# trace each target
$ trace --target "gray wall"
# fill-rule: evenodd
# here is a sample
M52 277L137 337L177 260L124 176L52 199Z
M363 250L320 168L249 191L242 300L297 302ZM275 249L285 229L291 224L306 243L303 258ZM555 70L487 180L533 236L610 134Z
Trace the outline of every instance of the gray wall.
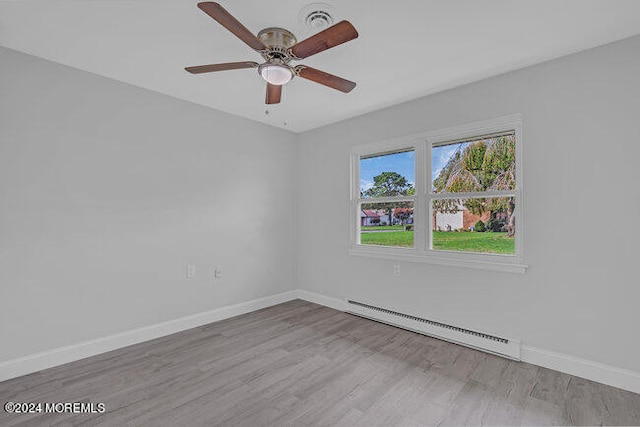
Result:
M0 361L63 346L294 289L294 134L279 130L0 47ZM188 281L184 278L186 263L198 264L198 276ZM212 280L214 266L220 266L223 276L216 284Z
M637 328L640 323L640 281L638 277L640 230L640 187L638 183L640 155L640 36L420 99L301 134L296 174L299 178L298 285L302 289L337 298L350 297L455 324L524 340L525 344L640 372L640 345ZM524 206L525 262L531 266L525 275L413 263L401 263L401 277L393 277L392 262L348 255L349 154L353 146L510 114L523 113Z
M288 290L296 287L337 298L350 297L477 329L521 339L527 344L640 372L640 361L636 327L640 322L640 288L635 264L640 260L640 187L637 183L640 127L640 37L634 38L417 100L326 127L296 135L2 48L0 57L0 361L137 328ZM353 146L513 113L524 114L524 157L525 259L531 269L524 275L403 262L401 277L392 276L393 262L348 256L349 153ZM186 263L198 264L198 276L190 281L183 278ZM221 266L224 278L213 284L213 266Z

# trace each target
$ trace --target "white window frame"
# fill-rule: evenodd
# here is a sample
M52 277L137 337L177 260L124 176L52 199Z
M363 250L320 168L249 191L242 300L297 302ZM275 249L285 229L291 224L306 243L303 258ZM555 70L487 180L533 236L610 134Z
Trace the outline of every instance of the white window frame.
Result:
M524 262L524 229L522 149L522 115L516 114L395 139L357 146L352 151L351 155L350 228L350 254L398 261L423 262L443 265L520 273L525 273L527 268ZM431 204L432 199L448 198L491 197L515 197L515 218L516 228L515 255L473 253L432 249ZM516 153L516 188L512 191L500 191L465 193L433 194L431 186L431 148L455 141L468 140L499 133L512 131L515 135ZM415 155L415 196L402 196L371 199L360 198L360 158L376 155L390 154L414 149ZM383 202L414 201L414 248L365 245L360 244L360 216L362 203Z

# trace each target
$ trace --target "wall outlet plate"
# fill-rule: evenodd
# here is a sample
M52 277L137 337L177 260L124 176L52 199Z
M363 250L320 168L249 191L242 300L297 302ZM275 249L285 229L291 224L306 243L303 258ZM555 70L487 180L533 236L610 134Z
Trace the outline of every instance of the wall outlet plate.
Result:
M399 264L394 264L393 267L393 275L396 276L400 276L401 269Z
M188 264L186 267L186 278L189 279L194 278L196 275L196 265L194 264Z

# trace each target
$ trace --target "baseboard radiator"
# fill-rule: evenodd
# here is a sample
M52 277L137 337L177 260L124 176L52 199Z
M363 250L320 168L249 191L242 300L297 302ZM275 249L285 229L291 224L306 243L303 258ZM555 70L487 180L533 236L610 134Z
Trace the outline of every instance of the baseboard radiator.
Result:
M395 311L385 308L371 305L361 302L347 299L347 312L356 315L412 331L483 351L515 360L521 360L521 345L520 341L501 337L435 321Z

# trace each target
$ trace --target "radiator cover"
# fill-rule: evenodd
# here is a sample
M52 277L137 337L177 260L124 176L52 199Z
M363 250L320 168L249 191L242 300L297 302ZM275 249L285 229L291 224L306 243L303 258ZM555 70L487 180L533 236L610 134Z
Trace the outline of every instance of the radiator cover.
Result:
M347 299L347 312L356 315L378 321L412 331L476 349L508 358L514 360L521 360L521 341L498 336L436 321L396 311L386 308L367 304L363 302Z

